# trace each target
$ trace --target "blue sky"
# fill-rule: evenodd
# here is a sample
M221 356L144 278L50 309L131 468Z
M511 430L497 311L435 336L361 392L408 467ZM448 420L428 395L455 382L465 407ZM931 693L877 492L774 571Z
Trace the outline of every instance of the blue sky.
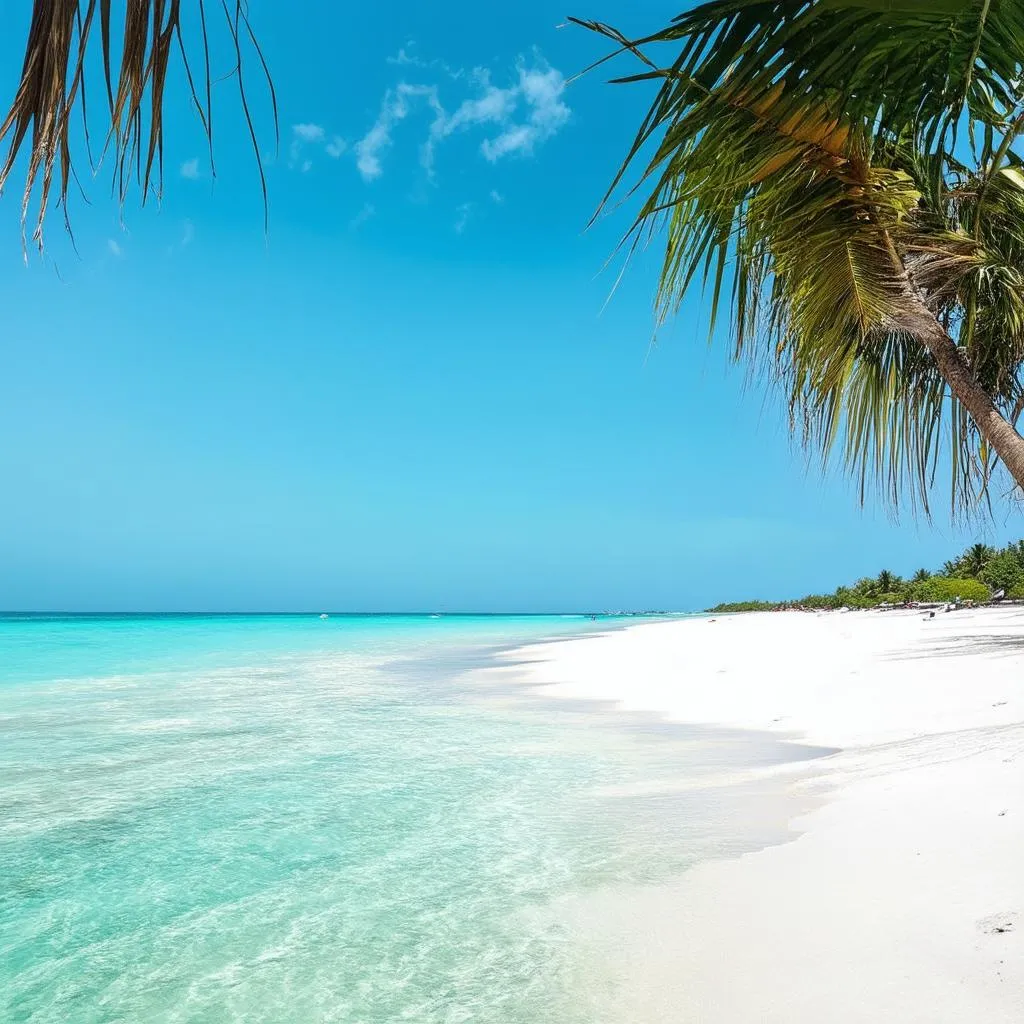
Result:
M11 609L272 610L698 608L721 598L805 593L887 567L903 572L938 562L983 531L891 522L881 511L858 509L854 489L839 476L807 472L778 408L705 342L706 321L696 296L652 346L653 254L638 257L607 306L616 271L602 269L625 222L623 213L584 230L646 106L643 88L608 87L601 75L565 82L602 51L601 41L563 23L564 6L525 1L489 18L468 4L304 5L299 19L291 7L261 0L250 7L278 88L282 144L275 157L269 108L251 63L249 82L270 188L270 230L264 237L258 179L231 82L216 87L217 183L179 80L169 96L164 199L141 210L134 196L120 217L103 171L86 185L91 204L72 204L78 256L52 217L46 258L21 262L17 186L0 202L0 291L4 312L0 385L0 607ZM641 31L664 22L676 8L595 1L572 12ZM0 45L2 86L9 95L20 60L8 31ZM1024 531L1002 520L983 534L996 542Z

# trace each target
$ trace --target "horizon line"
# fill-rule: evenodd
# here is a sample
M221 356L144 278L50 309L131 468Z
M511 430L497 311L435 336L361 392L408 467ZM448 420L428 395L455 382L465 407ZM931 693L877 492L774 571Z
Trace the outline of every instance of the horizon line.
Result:
M340 617L372 617L395 616L437 617L481 616L609 616L674 615L693 614L693 611L642 609L590 610L563 610L527 611L516 610L488 611L460 610L456 611L434 610L350 611L315 609L265 611L251 610L216 611L212 610L132 610L6 609L0 611L0 618L15 616L256 616L316 616L324 614Z

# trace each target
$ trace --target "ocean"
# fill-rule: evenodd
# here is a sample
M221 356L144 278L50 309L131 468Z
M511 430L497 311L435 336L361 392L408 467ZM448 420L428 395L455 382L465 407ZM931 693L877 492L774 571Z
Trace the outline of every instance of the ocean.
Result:
M701 858L745 849L753 842L721 787L699 785L739 766L780 763L794 756L783 744L667 725L600 705L551 700L486 667L518 645L622 626L631 620L552 616L11 616L0 618L0 1020L41 1024L108 1022L523 1022L553 1024L606 1020L604 999L620 982L607 941L575 930L565 909L610 886L659 885Z

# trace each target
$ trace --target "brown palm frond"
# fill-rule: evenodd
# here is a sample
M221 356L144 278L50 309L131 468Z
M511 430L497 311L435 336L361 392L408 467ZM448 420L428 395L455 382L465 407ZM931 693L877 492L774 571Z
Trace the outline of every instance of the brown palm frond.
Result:
M126 0L116 16L109 0L34 0L21 77L13 101L0 126L0 140L9 147L0 169L0 192L4 188L20 154L27 151L28 159L22 205L23 235L34 191L39 190L33 240L42 249L43 227L54 187L69 230L66 202L69 185L76 180L71 148L72 116L79 106L85 123L85 146L89 153L88 114L85 101L87 55L93 53L97 22L109 113L109 125L104 151L112 153L115 190L122 205L134 180L140 187L143 205L151 191L159 197L163 183L163 94L176 42L188 85L212 154L213 130L209 38L204 0L196 0L201 29L204 94L201 101L181 33L182 0ZM235 63L231 73L237 78L262 185L265 217L267 208L266 182L243 80L242 46L252 46L268 82L276 132L277 108L271 80L262 53L249 24L245 0L222 0ZM119 20L124 24L119 54L114 49L111 38Z

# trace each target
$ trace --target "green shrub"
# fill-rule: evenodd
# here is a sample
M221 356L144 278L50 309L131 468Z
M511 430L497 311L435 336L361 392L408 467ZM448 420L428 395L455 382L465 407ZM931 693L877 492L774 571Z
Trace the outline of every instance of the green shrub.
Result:
M990 594L989 588L977 580L935 576L913 588L915 600L927 602L950 602L956 600L982 602L989 600Z
M980 579L994 589L1004 589L1008 591L1024 587L1024 567L1014 553L1006 552L994 556L981 571Z
M847 607L853 609L861 609L873 606L874 602L873 598L860 592L854 590L848 587L841 587L837 589L833 598L833 608Z
M756 600L746 601L722 603L706 610L710 613L727 613L761 611L770 611L775 610L780 607L779 603L775 602Z

